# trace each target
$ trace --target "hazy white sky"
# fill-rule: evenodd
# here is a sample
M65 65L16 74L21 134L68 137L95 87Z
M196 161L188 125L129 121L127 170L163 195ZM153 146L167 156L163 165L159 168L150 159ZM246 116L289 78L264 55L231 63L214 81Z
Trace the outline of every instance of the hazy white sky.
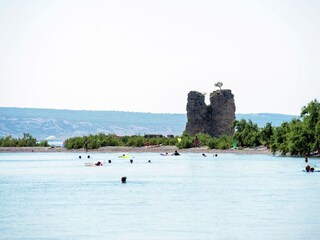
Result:
M316 0L192 0L116 0L112 1L84 0L19 0L0 0L0 107L24 107L99 110L112 110L161 113L186 113L187 93L193 90L209 93L215 90L214 83L220 81L224 83L223 88L231 89L235 96L236 113L257 113L261 112L295 114L300 114L301 107L316 98L320 100L320 1Z

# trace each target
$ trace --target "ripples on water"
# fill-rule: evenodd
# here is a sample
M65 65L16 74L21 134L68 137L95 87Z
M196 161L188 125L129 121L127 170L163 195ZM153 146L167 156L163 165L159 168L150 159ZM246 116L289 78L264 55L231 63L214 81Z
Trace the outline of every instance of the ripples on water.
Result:
M91 158L87 159L85 154L79 159L79 154L59 153L0 153L0 239L319 239L320 219L320 173L308 173L301 172L305 165L302 158L290 158L261 155L248 155L220 154L217 158L210 154L206 158L198 154L183 154L178 157L164 157L154 153L140 153L132 154L135 163L130 164L128 159L120 159L117 153L100 154L90 154ZM84 162L92 161L105 160L106 164L102 167L85 167ZM127 184L121 184L121 176L127 176ZM311 164L316 164L318 160L310 160ZM106 163L111 158L112 164Z

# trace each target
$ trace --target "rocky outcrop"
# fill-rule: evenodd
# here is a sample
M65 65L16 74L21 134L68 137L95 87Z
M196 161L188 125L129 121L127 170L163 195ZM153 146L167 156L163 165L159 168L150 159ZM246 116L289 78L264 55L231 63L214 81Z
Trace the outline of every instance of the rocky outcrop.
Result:
M206 133L213 137L217 137L223 135L233 135L233 130L232 125L235 118L235 109L234 96L230 90L218 90L210 93L210 105L206 105L205 100L205 95L199 92L195 91L190 91L188 95L187 110L187 117L186 132L191 135L195 135L197 133Z

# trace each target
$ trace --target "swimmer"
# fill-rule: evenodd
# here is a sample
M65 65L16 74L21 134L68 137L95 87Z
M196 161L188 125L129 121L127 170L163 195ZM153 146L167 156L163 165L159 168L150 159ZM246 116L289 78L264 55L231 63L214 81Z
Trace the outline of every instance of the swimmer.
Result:
M127 177L122 177L121 180L122 183L126 183L126 181Z
M309 166L308 164L305 168L306 172L310 172L311 170L310 164Z
M178 156L180 155L177 151L176 149L175 152L171 155Z
M99 161L96 163L94 164L97 166L103 166L103 164Z

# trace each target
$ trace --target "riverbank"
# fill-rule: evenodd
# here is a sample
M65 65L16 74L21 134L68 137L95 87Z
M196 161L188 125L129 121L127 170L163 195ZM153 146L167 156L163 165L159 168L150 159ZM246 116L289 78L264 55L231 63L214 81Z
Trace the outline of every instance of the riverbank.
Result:
M269 150L264 147L255 148L233 149L227 149L223 150L219 149L209 149L206 147L202 147L183 149L179 149L175 146L159 146L137 147L125 147L121 146L113 147L109 146L107 147L102 147L98 149L91 149L86 152L93 153L104 153L118 152L122 153L133 152L147 152L168 153L172 153L176 150L181 153L206 153L210 154L221 153L226 153L247 154L272 154ZM82 153L86 151L82 148L83 149L71 149L69 150L65 148L59 147L0 147L0 152L6 153L7 152L50 152L57 153L55 152L67 153L71 153L76 152Z

